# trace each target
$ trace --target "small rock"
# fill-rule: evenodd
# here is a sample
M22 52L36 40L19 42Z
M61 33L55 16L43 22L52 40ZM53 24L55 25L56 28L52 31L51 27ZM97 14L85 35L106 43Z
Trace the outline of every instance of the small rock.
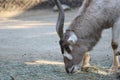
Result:
M64 11L72 9L67 5L63 4L62 4L63 9ZM58 11L58 9L56 5L53 7L53 11Z

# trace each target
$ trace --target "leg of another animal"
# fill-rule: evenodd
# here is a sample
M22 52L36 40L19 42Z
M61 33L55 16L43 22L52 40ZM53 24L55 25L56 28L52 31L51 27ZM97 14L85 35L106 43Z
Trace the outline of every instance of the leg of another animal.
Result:
M89 62L91 58L88 52L86 52L84 56L83 61L82 68L84 69L85 68L89 68L91 65L90 66Z
M118 44L120 31L120 20L115 23L113 28L112 29L112 43L111 44L113 51L114 54L112 55L114 55L113 60L113 64L111 70L110 68L110 72L115 72L119 69L117 68L120 68L118 56L119 51L118 53Z

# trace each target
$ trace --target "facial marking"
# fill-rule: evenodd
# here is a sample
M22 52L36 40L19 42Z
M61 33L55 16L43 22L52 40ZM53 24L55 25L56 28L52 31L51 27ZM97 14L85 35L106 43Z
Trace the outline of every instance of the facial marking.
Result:
M69 72L67 73L73 73L78 71L79 69L80 71L80 66L78 65L73 65L72 67L68 69Z
M68 69L69 73L75 72L74 71L74 66L72 66L72 67Z
M73 48L70 44L69 47L72 52L72 50Z
M71 54L65 53L62 55L70 60L74 59L73 58Z
M80 69L80 65L75 65L74 68L74 72L75 72Z

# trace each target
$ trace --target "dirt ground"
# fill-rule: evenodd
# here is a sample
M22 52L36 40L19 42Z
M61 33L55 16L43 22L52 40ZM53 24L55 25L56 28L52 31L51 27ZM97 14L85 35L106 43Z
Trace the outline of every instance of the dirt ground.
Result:
M0 80L116 80L116 75L114 74L110 74L105 72L105 69L108 69L112 64L112 58L111 39L111 29L105 30L102 35L102 38L95 48L90 52L92 57L91 64L95 66L99 66L100 67L102 71L101 72L97 70L93 72L79 72L72 75L69 75L65 73L64 66L62 56L58 43L59 39L57 35L55 30L55 26L57 18L58 13L51 10L34 10L36 11L16 12L17 13L11 12L7 12L7 14L3 13L0 14L1 18L0 19ZM76 9L66 12L66 15L65 26L68 26L70 22L74 17L78 9Z

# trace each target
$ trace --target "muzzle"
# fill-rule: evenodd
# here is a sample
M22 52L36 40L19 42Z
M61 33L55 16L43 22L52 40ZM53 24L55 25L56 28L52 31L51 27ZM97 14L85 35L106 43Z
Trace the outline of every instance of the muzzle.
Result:
M70 68L65 68L67 73L70 74L72 74L78 71L79 69L80 71L80 66L78 65L74 65Z

